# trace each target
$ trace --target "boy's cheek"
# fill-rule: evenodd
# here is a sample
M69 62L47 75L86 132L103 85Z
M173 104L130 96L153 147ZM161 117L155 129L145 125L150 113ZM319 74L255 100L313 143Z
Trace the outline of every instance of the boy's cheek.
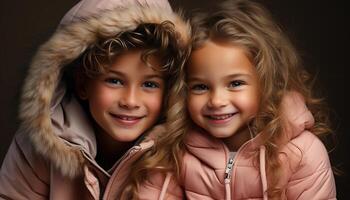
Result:
M161 94L151 97L146 98L147 103L146 103L149 108L151 112L155 113L159 113L161 110L163 102L163 96L164 95Z
M90 103L97 107L101 109L110 107L115 102L115 98L113 97L116 95L111 92L106 92L102 93L96 92L95 94L91 94L89 99L88 100Z

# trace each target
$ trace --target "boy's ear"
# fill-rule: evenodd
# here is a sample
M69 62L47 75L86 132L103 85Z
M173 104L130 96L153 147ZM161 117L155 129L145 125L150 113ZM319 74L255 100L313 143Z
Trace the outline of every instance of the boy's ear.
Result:
M85 87L81 88L79 88L77 89L77 93L80 99L83 100L87 100L88 98L87 92Z
M83 74L82 70L78 70L78 71L75 75L75 91L78 97L82 100L86 100L88 99L87 86L87 77Z

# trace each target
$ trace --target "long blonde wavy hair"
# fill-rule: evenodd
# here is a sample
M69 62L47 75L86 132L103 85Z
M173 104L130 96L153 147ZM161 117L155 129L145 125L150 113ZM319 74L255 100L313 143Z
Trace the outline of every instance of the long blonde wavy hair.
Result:
M208 16L204 14L198 14L192 18L193 39L192 46L192 51L196 51L207 41L213 39L219 39L245 48L257 71L261 88L261 103L260 109L252 124L253 135L261 134L266 151L266 162L268 181L268 192L269 199L281 199L284 188L277 187L278 180L282 173L278 155L279 150L283 144L281 142L284 130L280 107L283 96L289 91L296 91L303 96L308 107L315 119L315 125L309 130L320 138L330 132L327 107L323 99L316 97L312 90L313 80L309 74L303 67L300 58L291 42L264 7L256 2L244 0L230 0L221 4L218 11ZM130 199L137 199L137 189L147 176L147 172L154 170L167 171L173 171L179 179L181 160L183 152L183 139L189 125L185 106L186 86L184 81L186 77L182 72L176 88L169 97L169 104L170 108L167 113L166 132L158 139L155 148L145 154L133 167L134 172L124 193Z
M322 98L316 97L312 90L313 84L313 80L308 72L304 69L300 58L296 50L288 38L274 20L266 8L256 2L245 0L230 0L221 4L219 11L207 17L203 15L197 15L192 21L194 31L193 42L193 51L201 47L204 42L213 39L217 39L224 40L234 45L240 46L247 50L248 57L255 66L258 74L261 91L261 96L260 109L252 124L253 135L261 134L263 141L262 145L266 146L266 161L268 184L268 195L270 199L282 199L283 188L277 186L278 181L282 174L278 154L282 144L285 129L283 119L281 115L281 101L288 91L295 91L301 94L305 99L306 104L315 118L315 124L309 131L322 138L330 132L327 106Z

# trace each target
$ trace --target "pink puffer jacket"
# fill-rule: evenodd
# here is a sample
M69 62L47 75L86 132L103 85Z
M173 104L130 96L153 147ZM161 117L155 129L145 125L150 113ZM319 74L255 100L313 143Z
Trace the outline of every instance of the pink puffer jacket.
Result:
M150 173L150 179L145 182L140 189L140 197L146 196L151 191L153 195L152 198L142 198L146 199L187 199L205 200L222 199L264 199L268 199L266 191L267 187L265 151L264 146L259 146L259 136L245 143L238 151L233 161L233 167L231 171L227 169L229 158L229 150L221 140L213 138L209 134L194 128L189 131L185 142L187 149L183 159L182 172L179 184L169 174L165 177L160 174L154 173ZM278 185L285 186L284 199L292 200L296 199L309 200L336 199L336 194L335 183L327 152L321 141L313 134L306 130L313 125L314 120L310 112L306 107L303 98L295 92L291 92L283 99L284 115L288 120L286 138L289 142L280 150L280 157L282 160L283 170L283 174Z
M57 200L96 199L114 199L123 190L121 186L128 177L131 163L142 155L144 151L153 146L154 141L150 139L138 142L109 170L102 169L94 160L98 150L94 130L89 117L80 104L65 84L62 77L63 71L70 67L76 67L68 64L79 58L83 52L102 37L108 38L114 37L121 32L135 30L140 23L152 23L159 24L168 21L173 23L178 37L179 51L189 43L190 28L188 23L179 15L173 12L167 0L82 0L68 12L52 37L38 51L29 69L23 90L20 110L21 126L14 139L3 162L0 172L0 199L32 200L52 199Z

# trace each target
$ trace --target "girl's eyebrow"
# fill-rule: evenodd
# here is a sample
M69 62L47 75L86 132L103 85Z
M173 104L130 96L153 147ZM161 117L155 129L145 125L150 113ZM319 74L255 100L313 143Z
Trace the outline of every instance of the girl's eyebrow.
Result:
M227 79L241 78L242 77L251 78L252 76L251 74L245 73L238 73L236 74L230 74L225 76L224 78ZM191 81L203 81L205 78L193 76L190 76L188 79L189 83Z
M189 82L194 81L203 81L203 78L197 77L189 77L187 81Z
M253 77L252 76L251 74L245 73L238 73L236 74L231 74L226 76L225 78L230 79L243 77L244 79L244 77L249 78Z

